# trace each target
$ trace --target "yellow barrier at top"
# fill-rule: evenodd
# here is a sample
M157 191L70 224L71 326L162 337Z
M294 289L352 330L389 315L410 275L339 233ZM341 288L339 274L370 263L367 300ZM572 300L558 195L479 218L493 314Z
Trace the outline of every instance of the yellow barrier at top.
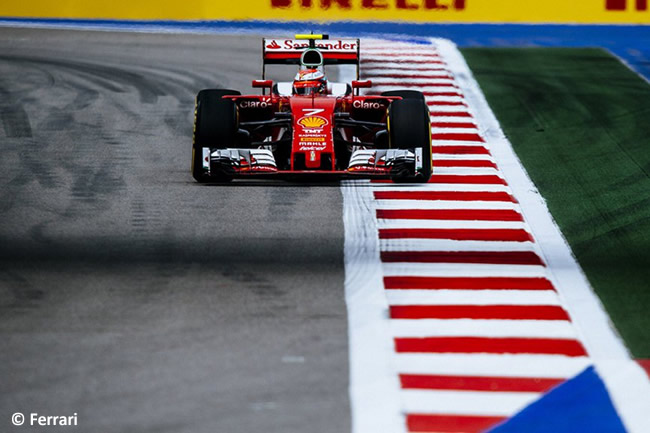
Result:
M9 17L109 19L158 20L253 20L368 21L388 21L460 23L537 23L650 24L649 0L415 0L250 0L246 1L226 0L122 0L100 1L78 0L33 0L29 1L3 0L0 4L0 16Z

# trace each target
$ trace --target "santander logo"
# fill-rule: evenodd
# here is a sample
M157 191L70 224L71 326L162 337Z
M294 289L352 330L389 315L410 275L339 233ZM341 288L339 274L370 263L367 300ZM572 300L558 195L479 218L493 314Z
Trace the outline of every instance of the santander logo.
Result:
M271 43L266 46L267 49L278 49L282 47L274 40L272 40Z

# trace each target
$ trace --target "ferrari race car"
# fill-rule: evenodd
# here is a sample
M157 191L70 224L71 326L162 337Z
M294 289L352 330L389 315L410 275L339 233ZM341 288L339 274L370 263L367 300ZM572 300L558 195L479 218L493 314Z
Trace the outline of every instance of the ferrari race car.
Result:
M422 93L410 90L394 90L375 95L360 95L359 89L372 87L371 81L359 81L360 49L358 38L330 40L326 35L296 35L295 39L263 39L263 65L262 80L253 80L252 87L262 89L261 95L241 95L240 91L225 89L201 89L196 98L193 142L192 173L197 182L227 182L234 178L275 177L295 178L306 177L365 178L384 178L405 182L428 182L432 173L431 133L429 112ZM349 84L328 82L324 73L325 65L356 64L356 79ZM294 81L274 83L264 78L268 64L296 64L299 69Z

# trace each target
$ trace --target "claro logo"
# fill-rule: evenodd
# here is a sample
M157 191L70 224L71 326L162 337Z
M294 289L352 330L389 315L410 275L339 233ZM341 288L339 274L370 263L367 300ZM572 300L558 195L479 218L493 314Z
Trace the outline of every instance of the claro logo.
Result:
M384 107L382 103L376 102L371 102L359 100L355 100L352 104L353 108L370 109L379 109Z
M648 0L605 0L605 9L609 11L623 11L628 10L628 3L635 3L635 9L638 11L644 11L648 10Z
M381 9L387 9L392 10L396 9L417 10L464 10L466 6L466 0L360 0L356 0L353 5L353 0L270 0L271 8L288 8L297 5L303 8L310 8L315 7L324 10L330 9L333 5L342 10L365 9L370 9L374 10ZM646 0L636 0L640 2Z
M261 99L263 100L244 100L239 103L239 107L242 108L265 108L271 105L270 100L266 99Z

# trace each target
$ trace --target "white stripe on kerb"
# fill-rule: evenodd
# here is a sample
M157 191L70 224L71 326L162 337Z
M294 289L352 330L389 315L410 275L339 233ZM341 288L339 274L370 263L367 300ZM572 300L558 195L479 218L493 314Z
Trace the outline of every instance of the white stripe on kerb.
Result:
M455 277L547 277L546 267L539 265L507 265L464 263L383 263L384 276L408 276Z
M389 305L508 305L536 306L545 305L560 306L561 302L556 292L552 290L411 290L387 289L385 292ZM510 326L514 326L514 322L510 322Z
M503 338L549 338L574 339L578 337L571 322L558 320L500 320L494 319L490 320L464 319L392 319L390 325L390 329L393 337L480 337Z
M400 373L413 374L457 375L507 377L570 378L578 374L590 365L590 360L586 357L569 357L558 355L508 354L398 354L395 358L395 367Z
M439 239L417 239L404 238L402 239L384 239L380 240L380 251L428 251L437 252L460 251L488 251L493 252L537 251L534 243L530 242L502 241L479 241L461 240Z
M402 408L405 412L423 414L430 413L450 415L465 415L469 414L483 416L511 416L540 397L540 393L516 392L494 392L431 390L401 390L400 395L402 402Z

